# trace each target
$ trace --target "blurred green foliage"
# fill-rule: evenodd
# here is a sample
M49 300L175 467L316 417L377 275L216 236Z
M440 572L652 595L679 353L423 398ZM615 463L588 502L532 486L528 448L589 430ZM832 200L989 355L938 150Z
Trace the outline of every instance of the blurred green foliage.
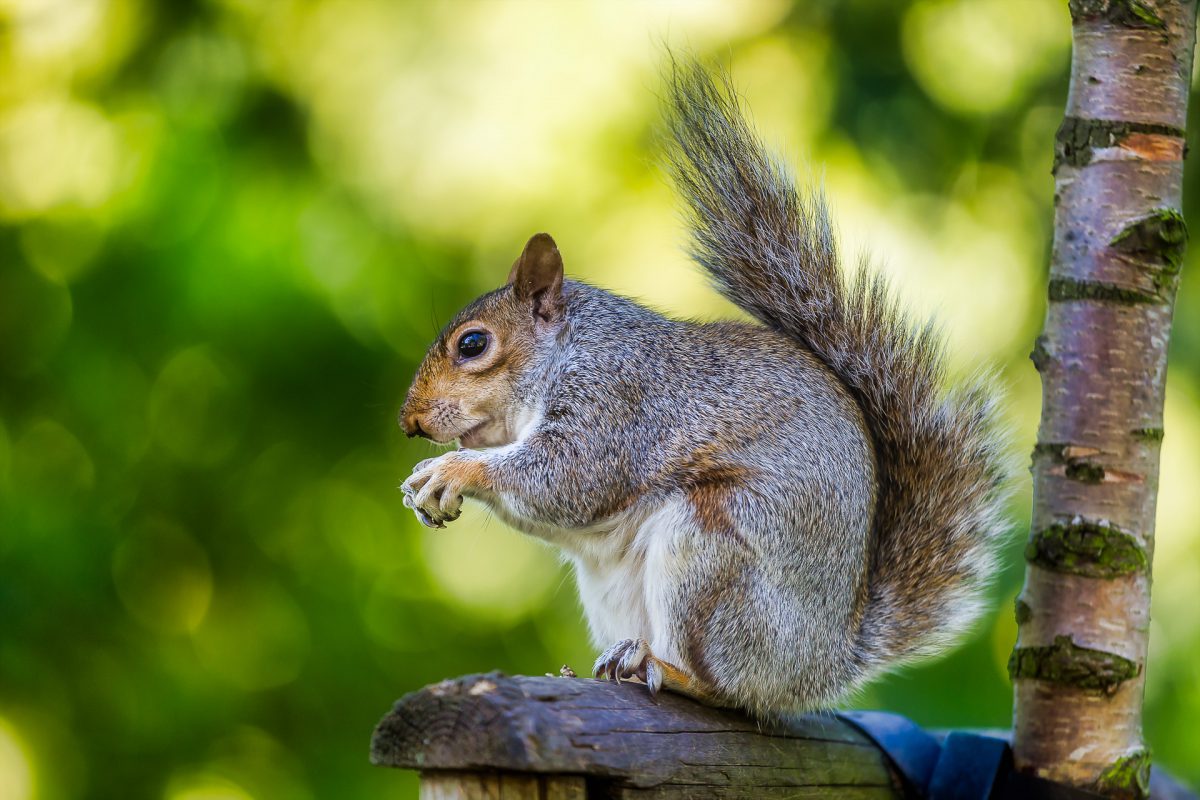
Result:
M365 0L0 0L0 797L295 798L393 796L416 791L413 777L366 766L371 726L399 694L449 675L491 669L541 674L567 662L582 671L592 659L569 575L552 554L475 510L445 532L427 532L401 506L395 486L431 447L402 438L394 414L428 338L456 307L498 282L530 232L553 231L574 273L676 313L713 317L731 313L686 265L673 198L657 168L657 75L664 40L729 62L763 130L805 169L824 174L849 254L868 248L919 311L938 312L952 333L955 364L997 363L1010 388L1015 453L1030 451L1041 390L1025 355L1041 323L1052 213L1051 144L1065 97L1070 35L1065 2L1002 0L504 3ZM1157 760L1194 782L1200 779L1194 720L1200 716L1200 623L1193 594L1200 580L1200 285L1185 274L1174 336L1162 477L1147 726ZM1013 506L1014 539L992 621L950 658L882 681L857 700L937 726L1007 726L1012 702L1005 672L1029 501L1027 481ZM1200 200L1189 168L1188 213Z

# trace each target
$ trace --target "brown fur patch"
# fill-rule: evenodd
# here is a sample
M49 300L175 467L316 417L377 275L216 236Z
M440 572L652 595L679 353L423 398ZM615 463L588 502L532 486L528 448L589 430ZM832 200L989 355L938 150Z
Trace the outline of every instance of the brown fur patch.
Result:
M733 488L718 482L702 483L688 490L688 498L692 505L696 519L705 531L711 533L730 533L737 536L733 521L728 512L727 500Z
M662 674L663 680L662 687L667 690L690 697L706 705L717 706L721 705L720 699L715 691L713 682L698 675L692 675L667 661L652 656Z
M483 296L458 313L429 348L408 392L402 411L402 416L418 415L420 424L437 441L448 441L463 425L463 420L496 420L504 417L504 412L521 399L514 396L515 377L521 375L527 367L536 337L532 311L527 304L514 299L512 290L506 287ZM491 336L489 350L476 360L463 360L457 354L457 340L464 332L475 327ZM430 413L442 409L438 415Z
M597 507L591 519L593 523L605 520L622 512L633 506L640 498L636 492L630 491L623 491L615 493L610 493Z
M445 471L445 479L448 484L457 484L463 487L464 492L478 491L489 492L493 489L486 465L483 461L476 459L457 459L448 464Z
M677 463L668 482L684 491L692 505L696 519L702 529L709 533L731 535L740 539L729 511L729 500L736 491L747 486L753 471L745 465L727 462L721 458L722 444L714 442L697 449Z

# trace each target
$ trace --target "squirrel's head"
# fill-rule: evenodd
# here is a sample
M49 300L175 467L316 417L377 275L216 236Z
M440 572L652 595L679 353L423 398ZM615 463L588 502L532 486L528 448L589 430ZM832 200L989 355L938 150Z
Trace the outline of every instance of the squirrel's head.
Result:
M505 286L482 296L459 312L433 342L417 372L398 417L408 437L420 435L442 444L458 439L464 448L498 446L514 441L533 408L527 377L537 369L565 314L562 259L553 239L543 232L532 237L512 267Z

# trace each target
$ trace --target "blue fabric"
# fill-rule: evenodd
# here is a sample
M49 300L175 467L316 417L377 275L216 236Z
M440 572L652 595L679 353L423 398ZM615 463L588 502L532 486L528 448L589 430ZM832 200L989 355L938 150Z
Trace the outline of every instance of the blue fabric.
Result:
M924 795L940 755L940 746L936 738L903 716L879 711L849 711L840 713L840 717L860 730L877 744L891 760L911 791L920 796Z
M963 732L951 732L941 741L901 715L875 711L840 712L837 716L860 730L884 752L903 781L907 795L928 800L1088 800L1092 798L1103 800L1103 796L1091 791L1061 784L1015 771L1008 742L996 736Z
M992 796L994 787L1008 756L1008 742L995 737L961 732L952 732L943 741L940 756L927 787L926 797L930 800L986 800Z

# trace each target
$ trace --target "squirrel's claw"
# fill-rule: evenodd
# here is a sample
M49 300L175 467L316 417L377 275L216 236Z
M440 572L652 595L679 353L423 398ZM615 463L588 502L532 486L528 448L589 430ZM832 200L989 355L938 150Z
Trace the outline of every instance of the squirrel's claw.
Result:
M431 528L445 528L445 523L455 521L461 514L462 496L458 486L448 479L444 469L453 453L449 453L437 458L427 459L417 464L412 474L401 486L404 506L413 510L421 523Z
M648 644L644 638L620 640L602 653L593 665L593 675L598 678L613 680L619 683L623 680L636 679L646 685L652 696L657 695L663 683L663 674L658 660L651 652Z
M646 660L644 681L652 698L655 698L662 687L663 683L663 672L660 666L659 660L653 656L649 656Z
M402 502L405 507L412 509L420 522L426 526L432 528L445 528L444 523L437 520L432 517L421 508L415 505L413 496L407 493L402 497Z
M617 642L601 653L593 665L593 673L594 677L620 682L623 676L618 672L618 668L621 663L626 650L634 644L635 640L631 639L624 639Z
M645 664L651 655L649 647L644 639L639 638L631 641L623 653L620 660L615 669L618 678L635 676L644 680L644 672Z
M418 518L424 525L430 528L437 529L445 528L444 522L432 518L422 509L417 508L415 511Z

